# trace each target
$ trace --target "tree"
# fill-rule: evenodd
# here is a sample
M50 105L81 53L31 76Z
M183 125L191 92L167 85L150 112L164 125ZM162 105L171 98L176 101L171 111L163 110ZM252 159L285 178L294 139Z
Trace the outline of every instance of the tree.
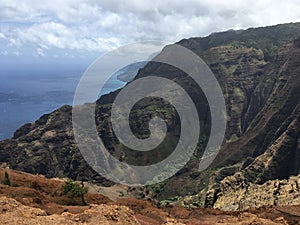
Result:
M8 175L7 171L5 171L3 184L6 185L11 186L11 180L10 182L9 173Z
M87 204L84 198L84 196L88 191L87 187L84 187L83 182L82 185L81 185L71 180L67 180L63 185L62 183L62 194L66 195L73 198L77 198L80 197L83 205L85 205Z

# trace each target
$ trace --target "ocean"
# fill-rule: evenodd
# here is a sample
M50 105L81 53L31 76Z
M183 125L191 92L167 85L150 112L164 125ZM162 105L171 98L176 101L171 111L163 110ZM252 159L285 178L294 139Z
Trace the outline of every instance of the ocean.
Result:
M72 105L74 93L81 76L82 76L82 72L63 73L57 73L28 72L24 73L18 73L0 74L0 124L0 141L12 137L15 130L26 123L33 122L44 114L49 113L65 104ZM125 85L127 83L118 80L116 76L112 76L108 82L105 85L100 95L105 94L118 89Z

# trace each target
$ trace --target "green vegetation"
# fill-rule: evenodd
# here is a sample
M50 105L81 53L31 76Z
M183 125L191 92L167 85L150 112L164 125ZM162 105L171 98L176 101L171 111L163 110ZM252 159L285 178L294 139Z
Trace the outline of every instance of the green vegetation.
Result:
M172 203L183 200L183 197L181 196L176 196L166 199L163 200L159 202L160 207L165 207Z
M207 37L203 38L193 38L197 40L197 45L201 46L202 50L206 50L210 48L222 45L230 45L237 48L241 46L252 47L257 49L261 49L265 55L265 59L268 60L272 58L277 49L285 43L292 41L300 36L300 23L292 23L288 24L282 24L274 26L265 27L257 28L251 28L246 30L234 31L232 30L218 33L214 33Z
M9 173L8 175L7 171L5 171L3 183L5 185L11 186L11 182L9 177Z
M157 195L163 192L165 187L165 182L163 181L164 182L157 183L149 186L149 187L152 191L154 193Z
M78 184L78 183L71 180L69 180L62 184L62 194L66 195L72 198L81 198L82 205L86 205L87 204L84 198L84 196L88 191L87 187L85 187L82 185Z
M238 140L239 139L237 135L236 134L232 134L232 135L229 140L229 142L234 142Z

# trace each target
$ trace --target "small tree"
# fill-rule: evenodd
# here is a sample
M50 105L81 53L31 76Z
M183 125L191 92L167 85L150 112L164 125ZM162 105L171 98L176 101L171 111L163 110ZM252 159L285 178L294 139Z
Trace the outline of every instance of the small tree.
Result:
M86 205L86 200L85 202L84 196L88 191L87 187L84 187L84 185L81 185L71 180L69 180L62 184L62 194L66 195L72 198L76 198L80 197L83 205Z
M9 173L8 175L7 171L5 171L3 184L6 185L11 186L11 180L10 182Z

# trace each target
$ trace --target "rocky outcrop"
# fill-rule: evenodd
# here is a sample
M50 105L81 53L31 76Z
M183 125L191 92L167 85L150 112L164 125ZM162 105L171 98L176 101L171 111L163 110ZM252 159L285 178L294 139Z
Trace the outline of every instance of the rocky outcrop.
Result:
M217 195L217 199L213 206L214 208L218 208L224 210L237 211L243 211L250 208L258 208L264 206L273 206L296 205L300 205L300 175L295 177L293 176L286 180L271 180L261 185L250 183L245 179L241 173L238 173L233 176L228 177L223 180L220 185L220 189Z

